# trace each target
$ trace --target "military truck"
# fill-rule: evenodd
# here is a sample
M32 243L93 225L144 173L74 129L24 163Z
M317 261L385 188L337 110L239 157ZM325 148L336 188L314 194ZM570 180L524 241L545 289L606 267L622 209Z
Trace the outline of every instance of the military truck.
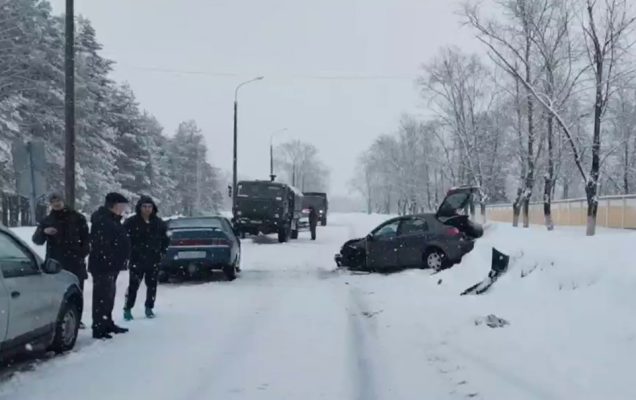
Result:
M317 212L319 217L319 221L322 226L326 226L327 222L328 202L326 193L318 192L304 192L303 205L303 209L307 209L312 206Z
M242 237L248 234L254 235L278 233L278 241L282 243L292 239L297 239L300 227L299 222L302 216L302 206L303 196L302 192L292 186L283 183L267 181L240 181L237 185L237 194L236 203L233 210L233 220L236 231Z

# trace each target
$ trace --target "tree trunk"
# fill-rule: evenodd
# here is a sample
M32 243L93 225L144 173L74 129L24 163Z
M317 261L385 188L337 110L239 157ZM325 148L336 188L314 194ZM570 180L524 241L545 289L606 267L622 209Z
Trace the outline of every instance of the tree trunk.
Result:
M602 56L597 54L595 59L596 67L596 99L594 107L594 126L592 148L592 159L590 176L586 185L586 193L588 205L587 218L587 226L586 235L591 236L595 235L596 225L596 220L598 208L598 200L597 196L600 170L601 128L603 109L603 93L604 89L603 72L604 65Z
M534 183L534 143L535 139L534 124L534 104L531 91L526 87L527 109L528 143L527 152L527 167L524 192L523 195L523 224L524 228L529 228L529 204L533 189ZM528 20L529 16L524 15L524 30L526 43L525 50L525 78L527 82L532 82L531 56L532 44L531 31ZM522 2L523 12L525 15L525 3Z
M529 217L530 199L527 195L523 197L523 206L522 210L523 220L523 227L528 229L530 224Z
M623 191L625 195L629 194L629 176L630 166L629 153L630 149L629 142L627 135L625 135L624 151L623 180Z
M552 115L549 115L547 127L548 153L548 171L544 179L544 211L545 223L548 230L553 231L554 227L551 211L551 205L555 172L554 163L553 136L554 121Z
M554 225L551 213L551 188L552 186L551 181L546 175L544 185L544 214L546 227L550 231L554 230Z
M514 202L513 203L513 227L518 227L521 208L521 200L522 190L520 187L517 192L517 196Z

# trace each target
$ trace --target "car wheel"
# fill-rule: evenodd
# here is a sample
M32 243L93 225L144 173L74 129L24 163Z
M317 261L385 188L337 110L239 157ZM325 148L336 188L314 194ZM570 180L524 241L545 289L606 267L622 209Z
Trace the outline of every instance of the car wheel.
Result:
M58 316L55 326L55 333L53 341L50 347L51 350L59 354L71 350L74 346L77 340L79 327L81 319L80 308L76 303L71 300L65 300Z
M292 230L291 233L291 239L298 239L299 234L298 230Z
M157 278L159 283L168 283L169 281L169 276L167 272L163 271L159 271Z
M232 281L236 279L237 275L236 267L233 265L229 266L225 266L223 269L224 274L226 278L228 281Z
M440 271L446 268L448 264L447 256L443 251L437 248L429 248L425 253L423 259L424 268L431 269L435 271Z
M321 220L321 226L326 226L327 224L327 219L325 216L325 218Z

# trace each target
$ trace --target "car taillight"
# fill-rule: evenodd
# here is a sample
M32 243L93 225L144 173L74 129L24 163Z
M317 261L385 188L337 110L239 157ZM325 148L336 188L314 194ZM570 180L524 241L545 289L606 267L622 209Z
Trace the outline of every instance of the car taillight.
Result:
M461 235L461 231L457 228L456 227L452 227L448 229L447 232L448 235L454 237L459 236Z
M216 246L221 246L228 247L230 246L230 242L228 240L224 239L215 239L211 240L211 245Z

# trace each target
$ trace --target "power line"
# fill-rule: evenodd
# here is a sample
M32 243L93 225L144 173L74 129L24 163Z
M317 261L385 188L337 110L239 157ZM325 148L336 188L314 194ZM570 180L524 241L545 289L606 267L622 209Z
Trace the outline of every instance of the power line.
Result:
M414 75L375 75L349 74L323 75L301 74L275 74L267 73L267 78L292 79L317 80L338 80L353 81L376 80L403 80L414 81L418 77ZM177 69L158 67L129 65L117 63L118 66L125 68L151 72L164 73L178 75L194 75L214 77L239 77L256 75L251 73L226 72L216 71L190 70Z

